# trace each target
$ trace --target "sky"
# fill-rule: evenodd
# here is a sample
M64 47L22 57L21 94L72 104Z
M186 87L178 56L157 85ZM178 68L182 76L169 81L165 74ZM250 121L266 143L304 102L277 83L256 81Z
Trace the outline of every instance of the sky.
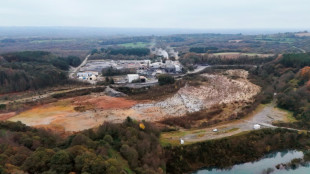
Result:
M0 0L0 26L67 26L90 27L145 28L179 28L202 29L238 29L283 28L306 29L310 28L310 0Z

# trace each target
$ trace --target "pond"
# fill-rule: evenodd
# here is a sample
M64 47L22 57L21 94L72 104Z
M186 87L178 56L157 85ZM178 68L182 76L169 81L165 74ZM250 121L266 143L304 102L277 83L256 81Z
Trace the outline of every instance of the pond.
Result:
M289 150L291 151L285 151L272 153L265 156L261 159L259 161L251 162L235 165L228 169L221 169L213 168L201 169L193 173L194 174L265 174L269 173L274 174L290 174L292 173L297 174L301 174L310 173L310 167L309 165L305 166L301 166L301 164L298 168L294 169L282 169L278 170L275 166L282 163L284 164L289 163L292 159L299 158L303 158L304 155L303 152L294 150Z

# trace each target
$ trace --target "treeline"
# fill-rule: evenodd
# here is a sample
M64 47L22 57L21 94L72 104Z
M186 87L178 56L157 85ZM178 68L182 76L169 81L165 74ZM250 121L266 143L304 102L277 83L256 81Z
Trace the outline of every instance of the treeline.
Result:
M279 77L277 82L276 87L278 93L277 98L278 102L277 103L279 107L292 111L294 116L297 120L301 120L305 122L310 121L310 67L306 66L307 67L289 69L285 71ZM288 62L282 60L280 61L284 66L299 67L303 67L298 62L300 56L299 53L296 57L295 63L291 64L285 64ZM284 55L283 60L287 56Z
M200 53L207 53L209 51L215 51L219 49L216 47L191 47L189 50L189 52Z
M114 55L120 54L125 55L133 55L142 56L149 55L150 53L150 52L149 48L121 48L119 49L111 49L109 53L109 54Z
M49 52L41 51L26 51L24 52L11 53L2 55L5 60L10 63L19 63L17 62L24 63L32 62L34 63L51 64L56 67L63 70L68 70L70 65L75 67L81 64L81 62L80 58L75 56L61 57L57 57L53 55Z
M0 93L17 92L32 89L36 89L63 84L68 83L67 72L66 72L71 64L71 66L76 66L80 64L80 58L71 56L66 58L60 58L53 55L47 52L39 51L28 51L26 52L13 53L2 55L4 60L1 60L0 71Z
M102 173L111 174L126 173L149 174L157 174L164 173L165 169L165 163L163 151L159 143L159 131L149 123L143 123L142 127L135 121L129 118L121 124L113 124L105 123L94 130L90 129L73 135L66 138L62 138L48 130L31 128L19 122L15 123L9 122L0 122L0 129L1 133L0 140L0 173L22 173L22 171L32 174L34 173L55 174L66 174L71 172L78 173L86 173L93 174Z
M277 93L277 105L281 108L286 109L293 112L293 116L298 120L303 122L306 124L310 119L310 66L309 68L310 62L310 57L309 53L303 53L301 54L284 54L282 59L276 64L272 70L277 77L276 83L274 87Z
M115 55L119 55L119 54L123 55L127 55L132 56L130 55L141 56L145 56L150 54L150 49L148 48L109 48L105 49L103 48L99 50L96 49L92 50L91 54L93 55L97 53L98 54L103 53L101 54Z
M254 65L261 64L274 60L274 57L269 57L265 58L259 57L240 56L239 58L228 58L217 56L204 55L193 53L188 53L180 57L179 61L185 66L188 67L199 64L219 65L239 65L250 64Z
M281 64L282 64L287 67L301 68L305 66L310 66L310 53L301 53L299 54L284 54L282 59L281 60Z
M118 69L111 67L106 68L102 69L102 75L105 76L114 76L121 75L132 74L136 73L136 70L134 69Z
M219 139L220 140L212 140L198 143L182 146L169 146L165 148L167 159L167 173L174 174L187 173L202 167L213 167L215 166L221 168L229 167L235 164L256 160L262 157L266 154L276 150L293 149L305 147L307 145L305 140L309 138L309 136L305 134L299 134L296 132L283 129L264 129L257 131L248 133L248 134L235 137Z
M284 54L282 58L274 62L269 63L259 67L258 67L250 72L257 75L270 85L263 91L271 100L274 96L277 100L277 106L279 107L293 112L293 115L297 120L306 124L310 119L310 68L306 62L309 58L309 54Z
M103 40L98 43L101 45L112 45L123 44L137 42L149 42L151 41L151 37L126 37L124 38L116 38Z

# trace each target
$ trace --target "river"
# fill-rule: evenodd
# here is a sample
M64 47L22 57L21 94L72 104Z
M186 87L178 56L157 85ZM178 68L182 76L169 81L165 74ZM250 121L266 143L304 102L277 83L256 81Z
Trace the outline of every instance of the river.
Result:
M310 167L309 165L305 166L299 165L299 167L295 169L276 169L276 165L283 163L283 164L288 163L293 159L298 158L303 158L303 152L299 151L292 150L290 151L285 151L272 153L267 155L258 161L234 165L234 166L228 169L221 169L215 168L201 169L191 174L268 174L293 174L291 173L298 174L305 174L310 173Z

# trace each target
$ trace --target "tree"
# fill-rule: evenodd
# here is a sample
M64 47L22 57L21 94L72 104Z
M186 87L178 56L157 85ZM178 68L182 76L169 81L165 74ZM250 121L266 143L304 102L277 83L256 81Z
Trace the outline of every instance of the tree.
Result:
M75 56L68 56L66 59L69 65L76 67L80 65L81 63L81 59L79 57Z
M159 85L173 84L175 81L174 77L171 77L173 76L166 74L162 74L164 75L159 75L158 79Z
M55 171L60 174L65 174L69 173L72 169L72 164L71 159L69 155L65 150L60 150L62 151L59 151L51 157L51 170Z
M130 166L135 167L139 166L138 165L138 155L137 151L133 148L132 148L125 144L126 145L122 145L120 149L120 151L123 157L124 156L126 160L127 158L128 163L129 161Z
M91 52L91 55L93 55L99 52L98 51L97 49L93 49Z
M86 152L82 154L77 156L75 159L75 169L80 172L83 173L105 173L105 165L103 159L90 152Z
M112 136L108 135L105 135L104 138L105 141L110 144L114 141L113 140Z
M41 173L45 171L48 171L50 167L51 156L53 156L55 152L53 150L49 149L39 148L27 158L22 167L22 169L30 173Z

